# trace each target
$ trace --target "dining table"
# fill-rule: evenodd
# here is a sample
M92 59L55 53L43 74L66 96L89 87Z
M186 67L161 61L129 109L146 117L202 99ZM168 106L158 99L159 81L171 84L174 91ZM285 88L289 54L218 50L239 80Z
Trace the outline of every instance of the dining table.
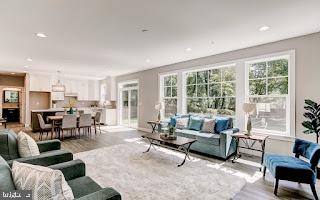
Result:
M59 123L60 121L61 123L63 119L63 115L57 115L55 116L47 116L47 120L51 122L52 127L51 130L51 140L53 137L55 125ZM95 115L92 115L92 118L94 123L94 127L96 127L96 126ZM77 115L77 119L79 120L80 115ZM95 129L95 135L96 133L96 128Z

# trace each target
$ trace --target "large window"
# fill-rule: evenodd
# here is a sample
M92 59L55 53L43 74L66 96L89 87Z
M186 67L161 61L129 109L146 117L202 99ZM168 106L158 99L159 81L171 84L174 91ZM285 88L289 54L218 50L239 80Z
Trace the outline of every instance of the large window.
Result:
M186 109L187 113L198 113L220 115L235 116L236 98L236 73L235 66L228 66L224 67L206 70L190 72L186 73L186 83L185 87L186 103Z
M162 77L163 79L163 88L162 86L163 91L162 100L164 103L165 108L164 109L164 116L165 118L169 118L171 116L176 114L177 112L177 75L175 74L171 74L173 75L167 75Z
M257 61L247 63L247 86L246 88L247 100L256 104L257 111L251 119L253 127L256 131L263 130L263 132L284 133L288 133L290 128L290 114L289 109L290 109L289 82L289 57L280 57L278 58L273 58Z

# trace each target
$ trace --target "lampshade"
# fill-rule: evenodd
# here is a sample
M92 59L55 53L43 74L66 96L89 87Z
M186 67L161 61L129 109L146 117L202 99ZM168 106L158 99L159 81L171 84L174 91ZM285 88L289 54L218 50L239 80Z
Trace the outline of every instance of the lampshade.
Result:
M161 110L165 107L164 106L163 102L159 103L155 105L155 110Z
M252 114L256 112L256 104L254 103L244 103L243 106L243 110L245 113Z

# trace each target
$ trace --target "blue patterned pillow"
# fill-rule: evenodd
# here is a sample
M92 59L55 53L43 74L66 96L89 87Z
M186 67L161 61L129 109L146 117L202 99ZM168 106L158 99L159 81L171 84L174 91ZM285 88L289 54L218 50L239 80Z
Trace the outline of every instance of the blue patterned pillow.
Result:
M216 121L215 128L215 132L218 133L219 133L227 129L228 129L229 125L229 122L230 118L228 117L216 117L215 120Z
M200 131L202 127L203 121L204 121L203 118L192 116L190 118L189 125L189 129L192 130Z

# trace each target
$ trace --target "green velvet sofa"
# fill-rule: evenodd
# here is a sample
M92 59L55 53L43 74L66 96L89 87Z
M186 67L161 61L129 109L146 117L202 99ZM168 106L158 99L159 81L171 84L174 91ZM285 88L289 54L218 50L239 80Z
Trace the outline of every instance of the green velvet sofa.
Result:
M39 146L40 155L36 156L21 158L18 151L17 140L17 135L13 130L9 129L0 129L0 154L8 163L11 166L14 160L21 162L38 165L45 166L53 165L59 163L65 162L73 160L73 155L71 152L61 149L61 142L58 140L53 140L43 141L37 142L38 148Z
M117 191L112 188L103 188L94 181L89 177L85 175L85 164L80 160L74 160L49 166L47 167L54 169L61 170L68 184L71 188L73 192L75 199L82 200L121 200L121 195ZM10 168L6 161L0 156L0 191L4 191L6 192L11 191L16 189L13 182Z
M181 136L198 140L191 145L190 150L223 159L223 160L227 160L228 158L236 153L236 143L235 139L230 135L234 133L239 132L239 129L233 127L233 119L229 117L215 117L215 127L214 132L210 133L205 133L201 131L202 124L200 123L198 127L199 129L194 129L190 123L190 119L194 117L198 118L203 123L204 118L212 118L210 117L203 117L196 115L186 114L188 115L178 115L171 117L170 121L167 122L167 124L162 124L160 131L165 130L168 125L176 126L176 118L189 118L189 124L187 128L183 129L176 129L177 136Z

